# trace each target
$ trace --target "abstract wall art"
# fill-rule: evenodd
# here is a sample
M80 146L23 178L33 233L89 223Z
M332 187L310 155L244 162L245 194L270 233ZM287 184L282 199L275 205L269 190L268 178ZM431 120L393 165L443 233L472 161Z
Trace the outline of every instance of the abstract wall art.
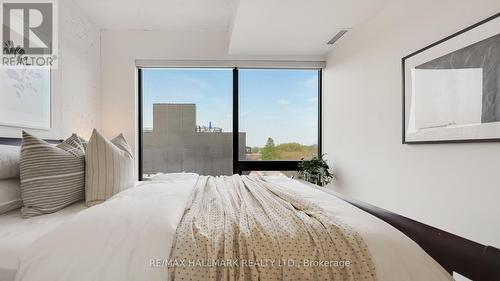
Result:
M407 56L402 59L403 83L403 143L471 142L488 141L500 141L500 13Z

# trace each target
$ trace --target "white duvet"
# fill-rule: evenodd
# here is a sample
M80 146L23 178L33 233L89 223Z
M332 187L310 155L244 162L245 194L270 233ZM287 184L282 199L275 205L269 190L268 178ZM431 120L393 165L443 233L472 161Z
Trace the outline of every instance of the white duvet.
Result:
M121 192L104 203L85 210L38 240L21 255L19 270L15 278L19 281L107 281L145 280L152 281L167 280L167 268L162 266L160 261L168 259L175 232L198 176L194 174L183 173L159 176L155 181L141 183L137 187ZM453 280L448 274L414 242L386 223L327 193L291 179L278 177L269 177L268 180L287 187L305 198L312 200L326 210L328 214L337 217L357 230L363 237L372 255L380 281L398 281L415 280L436 281Z

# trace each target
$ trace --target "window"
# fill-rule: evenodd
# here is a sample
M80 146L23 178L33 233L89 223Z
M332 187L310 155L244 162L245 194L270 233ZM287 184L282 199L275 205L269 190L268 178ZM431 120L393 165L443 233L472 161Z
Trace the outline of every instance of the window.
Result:
M231 175L232 171L232 69L164 69L143 69L142 74L142 172L146 177L161 172L178 172L185 171L208 175Z
M310 159L318 154L318 88L319 82L317 70L300 70L250 69L241 69L239 73L239 129L246 134L246 150L244 156L239 160L293 160Z
M226 175L248 171L292 171L297 169L297 164L302 158L309 159L321 153L320 107L321 101L321 70L315 69L181 68L140 68L139 73L139 104L140 148L139 161L140 177L147 177L162 172L192 172L208 175Z

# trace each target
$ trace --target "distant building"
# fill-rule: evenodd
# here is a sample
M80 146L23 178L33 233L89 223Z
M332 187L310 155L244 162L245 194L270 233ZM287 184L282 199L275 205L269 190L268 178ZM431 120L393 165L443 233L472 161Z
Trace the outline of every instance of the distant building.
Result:
M252 147L247 146L245 150L246 150L245 160L254 161L258 160L262 160L262 156L260 152L253 153L252 151Z
M262 156L261 153L248 153L250 154L246 154L246 158L245 159L249 161L253 161L262 160Z
M211 122L208 127L196 125L196 104L153 104L153 129L148 128L143 131L143 174L154 174L160 172L194 172L205 175L232 175L232 132L222 132L222 128L212 127ZM239 133L239 155L240 159L245 159L246 133Z

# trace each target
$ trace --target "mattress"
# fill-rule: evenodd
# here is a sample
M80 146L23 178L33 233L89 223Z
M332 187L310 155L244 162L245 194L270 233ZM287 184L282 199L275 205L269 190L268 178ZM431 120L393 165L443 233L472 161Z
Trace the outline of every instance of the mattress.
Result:
M156 180L141 183L138 187L123 191L101 204L78 213L74 218L36 241L20 255L20 263L16 278L20 281L32 281L47 280L56 281L121 280L168 280L166 267L158 266L157 261L165 261L169 256L176 230L192 191L197 181L198 176L194 174L172 174L154 178ZM323 208L328 215L339 219L354 228L364 239L372 255L379 281L413 281L417 280L438 281L449 281L453 278L414 242L392 226L328 193L292 179L279 177L268 177L267 181L283 186L301 196L314 202Z
M0 216L0 281L7 281L13 280L18 266L20 253L28 247L37 239L54 229L62 223L73 217L78 212L86 208L83 201L71 205L55 213L38 216L27 219L21 217L20 209L9 212Z

